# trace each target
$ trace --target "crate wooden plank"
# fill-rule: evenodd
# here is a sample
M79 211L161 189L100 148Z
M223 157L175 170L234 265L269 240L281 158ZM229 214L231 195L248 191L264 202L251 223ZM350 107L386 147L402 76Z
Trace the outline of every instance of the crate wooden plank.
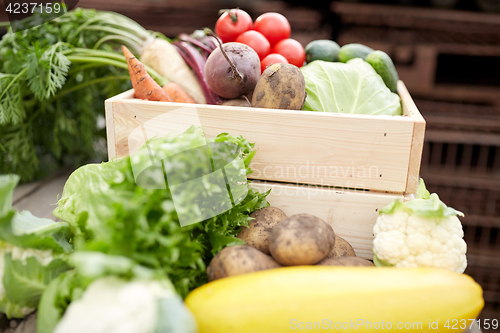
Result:
M406 184L417 180L425 125L403 83L399 83L400 93L406 114L402 117L352 115L317 112L265 109L143 101L132 98L132 90L106 100L106 110L109 158L122 157L134 152L148 139L155 136L163 136L169 131L179 134L194 124L203 127L206 137L213 137L225 131L243 136L251 142L255 142L258 150L251 167L254 171L251 177L261 180L322 185L404 193L408 189L416 189L416 184ZM416 173L409 176L409 172Z
M408 173L405 192L408 193L416 193L419 177L425 133L426 122L420 113L402 81L398 81L398 91L402 101L402 109L404 115L409 115L414 121L413 135L412 140Z
M255 181L250 184L254 189L260 192L271 191L267 198L270 204L283 210L287 216L303 213L315 215L331 225L336 233L348 241L354 248L356 255L368 259L373 259L373 227L378 216L378 210L397 199L404 201L412 198L401 194L394 194L352 190L344 190L314 185L297 185Z

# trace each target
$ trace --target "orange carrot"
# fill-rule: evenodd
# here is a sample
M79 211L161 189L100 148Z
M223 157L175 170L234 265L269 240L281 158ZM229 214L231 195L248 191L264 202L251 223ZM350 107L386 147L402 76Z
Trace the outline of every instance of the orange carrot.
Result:
M135 97L152 101L173 101L169 94L158 85L147 72L144 65L124 46L122 44L122 51L127 61L129 72L134 90L135 90Z
M196 103L192 96L187 93L181 86L174 82L170 82L163 86L163 88L171 97L173 102L184 103Z

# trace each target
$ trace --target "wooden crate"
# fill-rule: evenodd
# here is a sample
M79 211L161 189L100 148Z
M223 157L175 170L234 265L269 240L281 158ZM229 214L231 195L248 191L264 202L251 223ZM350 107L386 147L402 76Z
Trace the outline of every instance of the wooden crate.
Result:
M201 126L207 137L213 137L223 132L238 134L255 143L258 150L251 167L254 171L250 178L259 180L341 187L400 193L415 193L418 180L425 128L425 121L416 107L404 84L400 81L397 89L402 101L403 116L372 116L303 111L283 110L145 101L132 98L133 90L128 91L105 101L109 159L123 157L139 149L146 140L154 136L163 136L167 131L182 132L192 125Z

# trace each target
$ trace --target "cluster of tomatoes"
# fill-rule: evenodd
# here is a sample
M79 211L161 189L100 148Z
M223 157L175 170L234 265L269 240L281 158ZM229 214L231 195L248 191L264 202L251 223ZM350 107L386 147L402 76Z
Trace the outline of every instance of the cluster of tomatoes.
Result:
M231 9L223 13L216 22L215 28L215 32L223 43L232 42L236 42L248 45L255 50L260 59L262 73L270 64L279 63L289 63L299 67L303 66L306 56L304 48L298 40L290 39L291 29L289 21L282 14L271 12L265 13L261 15L253 22L249 14L242 10L238 9Z

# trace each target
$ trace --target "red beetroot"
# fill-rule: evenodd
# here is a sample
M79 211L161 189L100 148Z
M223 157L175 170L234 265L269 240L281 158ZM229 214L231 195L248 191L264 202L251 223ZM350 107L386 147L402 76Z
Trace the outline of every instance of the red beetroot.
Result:
M232 42L221 45L224 51L221 53L221 46L212 52L208 58L205 67L205 78L208 85L213 92L222 97L228 99L237 98L245 94L252 92L260 77L261 72L259 56L253 49L246 45L240 43Z

